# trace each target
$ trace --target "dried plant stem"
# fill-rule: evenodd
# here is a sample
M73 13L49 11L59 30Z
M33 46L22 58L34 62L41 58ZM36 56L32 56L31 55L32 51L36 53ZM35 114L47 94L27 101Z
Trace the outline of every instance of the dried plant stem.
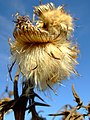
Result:
M25 111L27 103L27 98L24 96L19 97L18 92L18 80L20 71L18 70L16 73L14 80L14 99L17 101L13 109L15 118L15 120L24 120L25 116Z
M14 107L13 111L14 109L14 112L15 120L24 120L25 118L25 113L27 102L27 98L26 97L22 97L16 104Z
M35 105L34 105L31 107L32 119L33 120L37 120L38 117L39 117L37 111L36 113ZM30 104L34 104L34 97L33 95L32 97L31 100L32 98L32 103ZM38 119L39 120L41 119Z
M19 98L18 91L18 80L20 72L21 71L17 70L14 80L14 98L15 100Z
M30 102L32 103L29 103L33 106L30 107L30 110L32 115L32 119L30 120L43 120L43 118L39 117L38 112L37 114L35 106L34 102L35 104L34 97L36 96L32 95L31 97L31 101Z
M22 92L21 96L19 98L18 91L18 80L20 72L19 69L16 73L14 80L14 98L16 102L16 104L14 106L13 110L14 112L15 120L24 120L25 118L26 104L27 106L28 97L24 94L26 94L26 90L28 89L28 84L30 84L31 88L29 91L30 93L30 97L29 102L31 103L29 103L31 107L30 106L30 111L32 115L32 120L41 120L43 119L39 117L37 111L36 113L35 103L34 99L35 97L33 89L34 89L33 85L30 83L28 82L30 82L29 79L26 83L25 81L25 85Z

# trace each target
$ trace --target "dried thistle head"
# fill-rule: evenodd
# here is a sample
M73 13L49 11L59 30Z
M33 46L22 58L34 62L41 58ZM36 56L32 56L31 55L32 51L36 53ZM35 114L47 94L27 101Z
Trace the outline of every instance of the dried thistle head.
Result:
M36 88L38 85L41 90L44 90L48 85L51 86L56 83L60 82L65 79L73 73L77 74L74 68L77 63L76 59L78 56L79 49L78 51L77 45L74 45L71 40L67 40L74 28L73 27L73 19L70 14L67 14L64 10L64 6L60 6L56 9L53 3L48 3L50 4L42 5L38 6L34 8L34 12L38 17L38 21L37 19L36 25L33 25L28 16L21 16L19 14L16 18L16 25L13 34L15 39L10 45L12 56L16 61L19 67L22 74L28 79L30 78L35 84Z
M73 29L73 19L70 14L67 14L64 9L64 6L60 6L57 8L56 9L53 3L48 3L50 4L42 5L41 5L37 7L35 7L34 13L39 16L39 20L40 22L39 27L41 23L43 30L44 29L47 30L51 35L55 35L55 36L65 32L69 34ZM42 26L41 22L41 20L43 24Z

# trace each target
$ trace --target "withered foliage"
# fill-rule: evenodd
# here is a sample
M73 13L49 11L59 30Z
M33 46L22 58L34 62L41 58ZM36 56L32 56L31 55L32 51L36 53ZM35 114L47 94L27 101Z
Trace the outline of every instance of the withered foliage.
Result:
M29 84L28 81L24 83L23 84L23 88L22 93L19 97L18 92L18 88L17 86L18 82L19 72L17 72L14 79L14 93L13 91L9 91L7 85L4 93L5 94L6 92L8 96L4 98L0 99L0 120L3 120L4 116L4 114L8 113L12 111L13 111L15 116L15 120L25 120L25 111L29 110L28 111L28 113L32 113L32 115L31 120L46 120L46 118L40 117L37 112L36 110L36 106L50 107L50 105L46 104L44 100L37 94L34 92L34 88L31 83L31 87L29 87L28 89L28 83L30 86L30 82ZM63 107L63 109L60 109L58 113L53 114L49 114L49 116L55 116L51 119L53 120L58 116L60 116L60 119L63 120L84 120L86 116L90 117L90 103L87 104L89 105L84 105L83 101L81 99L76 92L74 88L74 85L72 85L72 92L74 97L74 101L78 104L75 106L71 106L73 105L68 104ZM37 97L44 103L36 102L34 101L35 97ZM86 113L80 113L79 110L83 108L85 112ZM14 95L14 99L12 101L11 96L12 96ZM29 92L28 96L26 93L27 93L27 87ZM29 104L27 107L27 102L29 102ZM21 115L23 116L20 116Z
M90 114L90 103L87 103L89 104L85 106L82 101L81 99L76 92L74 88L74 85L72 85L72 91L75 101L77 104L76 106L71 106L73 105L68 104L63 107L63 109L60 109L59 113L53 114L49 114L49 116L54 116L53 119L54 120L56 116L62 116L62 120L84 120L87 115L89 118ZM81 109L85 109L85 113L80 113L79 110Z
M5 91L1 96L5 94L6 93L7 93L7 97L5 97L1 99L0 100L0 120L3 120L5 114L10 112L13 111L15 116L15 120L24 120L25 116L25 111L29 110L28 111L28 113L32 113L32 117L31 120L45 120L45 118L40 117L36 111L36 106L44 106L48 107L51 105L46 104L44 100L37 94L34 91L34 87L32 83L27 83L31 81L27 80L22 84L22 92L20 96L19 95L18 86L18 82L20 71L17 71L15 76L14 79L13 84L14 82L13 87L14 87L13 91L9 91L8 88L8 87L7 85ZM37 102L34 101L35 97L39 98L43 103ZM11 69L10 71L11 67L10 67L9 72L13 71ZM12 101L11 97L14 96L14 98ZM9 74L10 76L11 78L11 73ZM32 85L30 86L28 88L28 85ZM27 90L29 91L27 95ZM29 103L28 105L26 104Z

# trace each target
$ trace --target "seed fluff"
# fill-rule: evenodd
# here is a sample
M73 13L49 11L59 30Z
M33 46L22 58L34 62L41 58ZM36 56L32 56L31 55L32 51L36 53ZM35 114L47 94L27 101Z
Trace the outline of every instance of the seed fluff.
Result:
M56 8L54 4L52 3L48 3L48 4L36 6L34 8L34 13L37 17L37 19L35 23L31 22L29 16L25 16L17 15L16 18L15 24L15 28L13 33L14 39L10 44L10 47L13 59L15 59L17 64L19 67L22 74L28 79L32 80L35 84L35 86L41 90L45 90L48 86L52 86L57 83L68 78L72 73L77 74L75 70L75 65L79 64L76 60L78 56L79 51L77 45L70 40L70 38L74 29L73 20L72 16L66 12L65 13L64 6L60 6Z

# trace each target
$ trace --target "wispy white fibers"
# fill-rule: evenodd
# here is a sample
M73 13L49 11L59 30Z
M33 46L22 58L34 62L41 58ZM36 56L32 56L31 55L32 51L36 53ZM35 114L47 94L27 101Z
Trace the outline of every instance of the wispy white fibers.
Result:
M71 15L65 12L64 7L60 6L56 9L53 3L37 6L34 9L34 14L38 15L38 20L36 20L36 25L33 25L28 16L22 16L18 15L16 19L17 20L14 32L13 33L15 39L10 45L12 56L16 61L20 69L20 70L27 79L31 78L35 83L36 87L41 89L42 90L46 89L47 87L57 83L59 80L60 82L68 77L73 73L77 74L77 73L74 68L77 63L76 59L78 56L79 50L77 49L77 45L76 45L69 40L72 31L74 30L73 25L73 19Z

